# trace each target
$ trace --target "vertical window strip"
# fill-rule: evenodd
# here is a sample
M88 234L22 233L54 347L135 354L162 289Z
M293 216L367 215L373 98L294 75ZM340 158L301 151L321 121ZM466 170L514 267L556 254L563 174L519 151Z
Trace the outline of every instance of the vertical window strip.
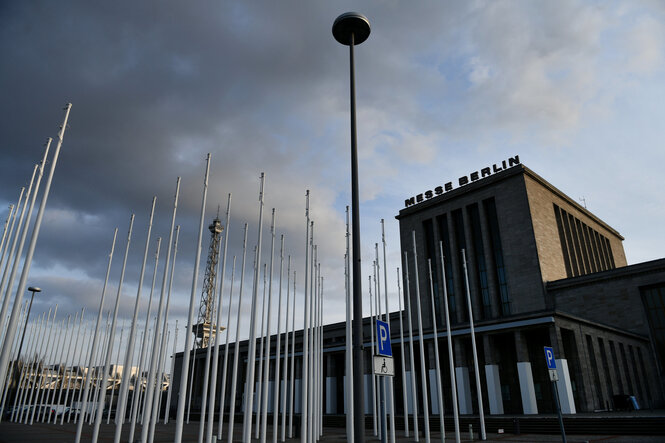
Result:
M622 360L623 360L623 365L626 378L628 387L630 393L634 394L635 392L633 385L632 377L630 375L630 371L628 365L628 360L626 355L625 348L623 343L618 343Z
M600 254L598 242L598 233L593 228L589 228L590 239L594 255L597 265L599 271L603 271L606 270L604 263L602 259L602 254Z
M596 392L597 406L602 410L604 399L602 393L602 389L600 383L600 379L596 359L593 344L593 340L590 334L586 334L587 348L590 361L591 364L595 390Z
M465 280L464 271L462 263L463 263L462 249L466 250L466 244L463 217L461 209L452 211L452 216L454 233L457 245L457 249L458 260L460 264L458 277L463 289L465 286ZM468 321L469 317L469 314L466 309L462 309L462 313L463 321ZM466 293L461 296L466 298Z
M571 264L572 272L573 276L577 276L581 275L579 266L578 265L577 257L575 251L575 247L572 233L570 228L569 215L565 210L561 209L562 216L564 229L566 236L569 251L571 260Z
M605 259L605 261L607 264L607 269L612 269L612 265L609 256L606 239L602 234L598 236L600 237L601 248Z
M431 275L433 291L434 291L435 311L432 315L436 315L437 322L441 323L442 319L442 310L440 304L440 300L438 288L438 282L437 261L434 254L436 250L434 242L435 242L434 236L433 223L433 219L428 219L423 222L423 229L425 234L426 252L426 259L431 260L432 268L432 275ZM427 272L427 279L429 283L429 272Z
M606 384L608 388L610 399L614 394L614 390L609 370L609 365L605 347L603 339L601 337L597 337L598 341L599 350L603 367L605 372Z
M620 393L624 393L623 381L620 374L620 369L616 351L615 344L611 339L608 342L613 363L613 366L615 374L615 378L616 378Z
M583 230L585 246L589 257L589 261L591 268L592 272L598 272L598 269L595 258L593 254L592 244L590 239L589 230L590 229L586 224L582 222L582 226Z
M438 216L439 230L439 234L443 244L443 250L445 265L446 281L446 285L448 296L448 306L451 323L457 323L456 307L454 285L452 263L450 249L450 244L451 240L449 234L447 215Z
M573 245L575 249L575 256L577 259L577 266L580 271L580 275L586 274L586 270L584 267L584 261L582 258L582 249L580 246L580 239L577 234L577 230L575 224L575 217L572 216L572 214L568 214L568 222L570 225L570 230L571 236L573 240Z
M495 201L493 197L483 201L486 216L490 232L491 247L493 254L495 265L496 279L501 300L501 314L504 316L510 315L511 309L511 302L508 289L499 228Z
M580 247L587 274L593 272L591 266L588 253L585 242L584 233L584 225L579 219L575 218L575 223L579 238L580 243Z
M487 319L491 318L491 302L490 298L486 264L483 244L478 205L474 204L467 207L467 211L470 217L471 221L472 238L474 251L476 257L477 277L481 293L483 305L483 317Z
M612 251L611 244L609 240L610 239L605 238L605 242L606 242L609 259L611 265L611 269L613 269L616 267Z
M554 203L554 210L560 241L565 268L567 277L573 277L572 272L569 253L562 221L560 208Z

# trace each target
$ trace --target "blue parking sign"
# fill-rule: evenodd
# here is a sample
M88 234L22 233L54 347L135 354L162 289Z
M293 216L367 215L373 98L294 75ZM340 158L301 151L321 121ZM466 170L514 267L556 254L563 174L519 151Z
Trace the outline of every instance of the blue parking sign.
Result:
M556 363L553 351L553 348L549 347L544 347L545 354L546 358L546 361L548 369L556 369Z
M389 323L378 320L376 322L377 332L378 354L384 356L392 357L392 352L390 338Z

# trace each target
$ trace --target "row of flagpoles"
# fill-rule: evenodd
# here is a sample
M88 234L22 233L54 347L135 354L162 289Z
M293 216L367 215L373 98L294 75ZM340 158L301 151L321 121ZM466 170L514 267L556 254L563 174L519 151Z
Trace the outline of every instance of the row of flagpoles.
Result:
M162 401L161 393L170 333L168 322L180 227L175 227L181 180L177 179L157 312L151 312L162 239L157 238L152 284L138 349L137 342L141 296L150 246L156 197L152 201L134 309L127 337L123 343L124 327L117 331L119 305L134 226L134 214L131 215L114 306L107 314L104 332L104 307L117 237L114 231L105 280L91 338L84 345L92 325L83 321L84 312L56 325L57 308L31 322L26 350L31 359L20 360L23 343L16 335L18 326L26 321L27 309L22 300L44 210L71 108L68 104L25 258L23 250L52 139L48 140L42 161L35 165L28 190L22 189L17 204L10 207L0 243L0 257L2 306L0 313L2 348L0 355L0 381L3 411L11 387L14 392L11 420L31 423L35 420L64 423L65 413L57 414L60 405L69 405L67 420L74 416L77 426L75 441L80 442L84 421L93 424L93 441L97 441L106 406L108 422L116 386L113 379L110 403L106 399L113 356L123 367L117 396L115 442L119 442L126 419L131 424L129 441L133 441L137 419L142 424L140 442L153 441ZM296 311L296 273L289 254L284 278L285 236L279 236L278 274L275 278L276 211L271 214L269 264L262 261L265 176L260 176L258 234L254 255L248 347L245 374L242 441L250 441L253 437L265 442L268 435L268 411L273 410L272 441L285 440L288 422L288 437L292 437L295 406L295 317L304 318L300 385L301 441L315 442L323 435L323 280L310 212L309 190L305 202L305 252L302 311ZM417 318L423 417L429 417L427 381L421 300L430 299L432 314L435 310L432 263L428 261L430 297L421 297L416 237L414 231L412 255L414 284L410 283L408 251L404 251L404 274L398 273L399 322L405 436L410 436L408 413L411 409L414 438L419 438L415 367L415 343L412 319ZM228 441L232 441L239 380L239 337L246 266L248 223L244 225L239 289L236 296L235 351L228 384L230 334L227 330L221 374L221 396L217 396L221 339L216 332L205 352L198 442L213 440L214 420L218 419L216 440L222 440L227 384L230 390ZM177 405L174 441L181 441L184 421L189 422L195 370L196 346L192 355L194 315L211 158L207 156L198 235ZM384 441L396 441L393 379L371 375L373 432ZM374 321L389 318L385 233L382 219L383 266L379 259L378 242L368 287L373 348ZM353 441L353 391L351 340L349 215L347 211L345 270L347 308L346 357L347 439ZM216 283L216 325L221 325L231 206L231 195L228 196L220 278ZM456 437L459 442L459 418L446 283L443 296ZM465 254L462 250L476 384L481 387ZM277 327L274 367L273 404L269 405L273 297L274 292L278 300ZM434 340L437 399L442 435L444 411L438 339ZM403 326L400 282L405 282L411 394L407 396L406 345ZM237 257L233 257L226 324L230 327ZM477 388L481 438L485 439L481 389ZM23 266L13 305L11 295L22 257ZM442 281L446 282L443 247L439 245ZM263 305L259 310L259 280L263 267ZM170 380L164 419L166 423L174 379ZM284 279L286 285L286 313L282 315ZM426 442L430 441L429 420L424 420ZM55 389L43 389L56 373ZM434 337L438 337L436 315L432 315ZM18 382L14 385L13 372L19 371ZM177 325L172 346L175 354ZM277 290L273 291L273 281L279 281ZM289 362L289 320L291 329ZM133 366L138 374L132 381ZM174 375L173 357L170 374Z

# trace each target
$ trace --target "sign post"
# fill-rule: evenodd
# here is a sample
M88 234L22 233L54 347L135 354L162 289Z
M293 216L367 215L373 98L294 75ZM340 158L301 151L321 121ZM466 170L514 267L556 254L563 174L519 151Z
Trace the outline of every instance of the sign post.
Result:
M556 383L558 380L558 374L556 368L556 361L554 355L553 348L549 347L544 347L545 356L552 388L554 398L562 437L562 442L565 443L567 442L565 432L562 416L559 397L557 388Z
M376 319L377 355L374 356L374 374L383 377L390 376L394 376L394 367L390 337L389 323ZM384 443L387 441L387 429L384 393L385 379L381 377L381 399L380 403L381 427L381 442Z

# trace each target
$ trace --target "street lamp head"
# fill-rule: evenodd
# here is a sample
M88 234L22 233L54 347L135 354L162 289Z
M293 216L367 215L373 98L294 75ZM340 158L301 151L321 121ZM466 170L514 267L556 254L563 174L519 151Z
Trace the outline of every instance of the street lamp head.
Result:
M28 290L34 293L37 292L41 292L41 288L37 287L29 287Z
M354 45L358 45L364 42L370 35L370 24L367 18L362 14L355 12L347 12L337 17L333 24L332 31L334 38L340 43L347 46L351 44L351 37L353 34Z

